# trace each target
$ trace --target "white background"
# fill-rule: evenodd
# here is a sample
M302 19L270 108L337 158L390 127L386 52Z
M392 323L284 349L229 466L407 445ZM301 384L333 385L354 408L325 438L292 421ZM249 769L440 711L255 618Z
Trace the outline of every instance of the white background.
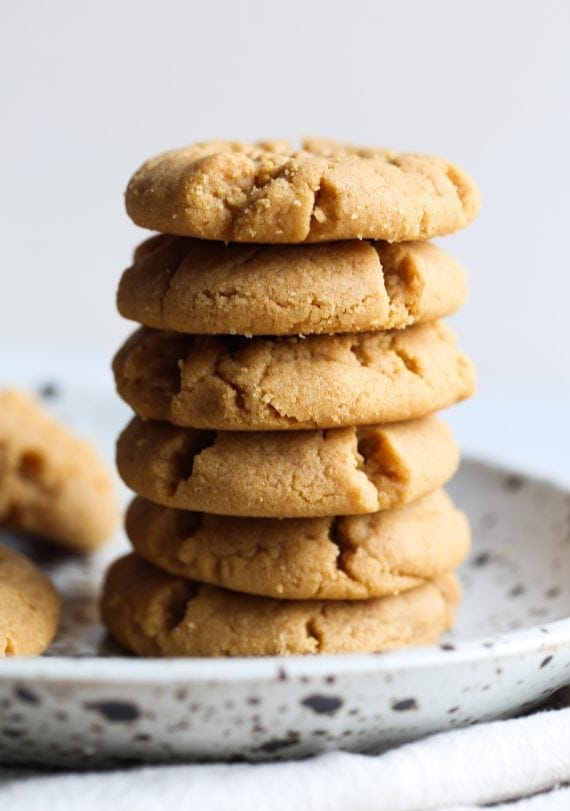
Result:
M86 358L99 357L91 372L108 380L106 361L131 327L114 313L114 293L119 275L142 232L131 225L124 213L122 195L128 176L148 155L198 139L313 134L440 154L468 169L481 185L485 205L477 224L444 242L470 271L471 300L454 322L465 346L478 364L481 383L479 403L461 412L485 434L507 436L513 451L541 450L545 426L556 423L562 434L548 439L570 456L566 415L570 410L570 382L568 373L570 274L568 239L570 208L570 3L562 1L473 0L302 2L203 2L122 0L27 2L2 0L0 70L2 92L0 221L2 225L0 344L4 361L22 351L43 353L54 362L62 346ZM511 425L520 410L526 424Z

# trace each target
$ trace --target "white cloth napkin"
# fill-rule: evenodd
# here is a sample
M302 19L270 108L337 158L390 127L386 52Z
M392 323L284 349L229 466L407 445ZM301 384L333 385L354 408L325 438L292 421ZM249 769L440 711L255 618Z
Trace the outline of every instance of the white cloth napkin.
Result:
M8 811L106 811L150 811L172 809L179 811L333 811L471 811L493 804L515 801L493 807L513 811L570 811L570 765L570 706L562 709L545 711L524 718L490 723L435 735L377 756L335 752L302 761L262 764L227 764L152 766L110 772L40 776L15 770L0 770L0 809Z

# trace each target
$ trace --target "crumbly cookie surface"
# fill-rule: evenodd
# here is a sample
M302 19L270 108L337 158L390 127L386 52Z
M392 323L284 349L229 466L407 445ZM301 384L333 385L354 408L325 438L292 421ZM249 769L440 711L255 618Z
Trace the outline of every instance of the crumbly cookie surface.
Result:
M324 431L258 432L215 432L186 429L159 422L144 422L136 417L119 437L117 448L117 465L124 482L139 495L164 506L223 515L282 518L364 514L403 505L442 486L456 471L459 460L458 447L447 427L436 417L430 416L421 419L379 426L355 427Z
M246 338L222 336L188 336L143 328L132 335L116 355L113 366L118 392L141 418L168 421L176 425L219 430L291 430L373 424L417 418L470 396L475 389L475 374L471 361L457 348L452 330L438 321L393 331L277 338Z
M46 649L55 635L60 617L61 603L58 593L48 578L27 558L5 547L0 545L0 657L38 655Z
M40 402L31 396L15 390L0 391L0 522L45 537L74 551L87 551L98 546L108 538L116 524L118 515L113 484L109 472L90 444L75 437L63 426L53 420L44 410Z
M284 243L321 242L364 238L398 242L429 238L454 232L474 220L480 204L477 188L467 174L447 161L440 158L373 148L361 148L322 139L306 139L299 150L283 140L252 143L213 141L170 151L149 160L131 178L126 191L127 213L139 225L165 233L229 242Z
M219 586L233 591L274 598L347 600L389 596L414 588L457 567L467 555L470 539L468 523L463 513L456 509L448 496L440 490L419 499L401 509L381 511L370 515L332 518L286 519L237 518L169 509L137 497L131 504L126 519L127 533L138 555L164 571L192 580Z
M160 235L142 244L136 251L133 264L123 275L118 289L117 304L122 315L149 327L183 333L257 335L297 335L393 329L433 320L455 312L464 303L466 295L465 273L451 257L429 242L416 242L390 245L356 240L331 244L283 246L233 244L227 245L201 240Z
M193 582L161 572L133 554L117 560L107 574L102 600L102 614L105 623L117 641L132 652L145 656L236 656L366 652L433 643L452 625L460 590L455 575L447 574L398 596L356 601L288 601L233 593L217 587Z

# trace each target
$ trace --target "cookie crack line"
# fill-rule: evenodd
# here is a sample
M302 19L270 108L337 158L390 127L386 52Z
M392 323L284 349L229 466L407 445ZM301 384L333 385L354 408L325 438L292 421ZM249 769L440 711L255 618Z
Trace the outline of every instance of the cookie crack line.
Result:
M337 571L345 576L351 581L356 584L365 586L362 580L353 574L347 566L347 562L345 557L355 552L355 547L343 530L343 517L337 516L332 518L328 528L328 539L337 549L337 553L335 559L335 564Z
M390 348L403 363L407 371L420 379L425 384L429 386L430 383L421 372L416 359L409 354L406 350L399 346L396 339Z
M382 501L388 499L393 507L399 504L405 490L409 483L409 477L402 474L401 467L395 467L395 460L398 459L398 454L393 452L394 459L390 465L390 441L380 432L376 435L370 434L364 429L354 429L357 445L357 455L355 459L355 469L364 474L377 493L377 505L378 511L386 506Z
M235 405L238 410L247 412L248 411L246 403L246 390L236 382L222 372L220 367L224 360L224 356L221 356L216 363L213 374L233 392ZM182 379L180 382L180 394L182 391Z
M163 296L160 297L160 304L161 318L164 323L166 316L166 309L169 297L175 282L176 277L180 272L182 265L183 264L179 264L173 271L169 273L167 283L166 289Z
M311 208L309 215L305 234L303 238L305 241L311 232L313 223L318 223L322 224L326 219L326 215L322 207L321 202L323 195L322 189L323 175L321 175L317 188L311 190L313 196Z
M454 166L448 165L446 170L446 174L451 183L455 187L458 198L463 209L466 214L468 209L465 185L461 183Z
M315 618L310 617L305 624L305 631L308 641L313 641L316 646L314 652L318 654L321 650L322 644L322 638L318 631Z
M213 448L219 440L219 435L216 431L201 430L193 432L194 442L190 447L184 449L184 452L178 455L167 480L167 487L171 497L175 497L181 488L191 480L195 472L195 467L198 460L209 448Z

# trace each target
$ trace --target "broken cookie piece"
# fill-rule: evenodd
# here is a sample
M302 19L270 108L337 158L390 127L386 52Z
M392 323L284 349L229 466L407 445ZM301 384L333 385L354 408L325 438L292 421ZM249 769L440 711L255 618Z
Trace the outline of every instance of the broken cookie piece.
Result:
M5 547L0 545L0 657L35 655L41 654L47 647L55 635L60 617L61 603L59 595L49 579L27 558Z
M0 391L0 523L44 537L73 551L84 552L100 546L111 534L117 524L118 512L114 487L110 474L94 448L88 443L72 435L67 428L54 420L36 398L15 390Z

